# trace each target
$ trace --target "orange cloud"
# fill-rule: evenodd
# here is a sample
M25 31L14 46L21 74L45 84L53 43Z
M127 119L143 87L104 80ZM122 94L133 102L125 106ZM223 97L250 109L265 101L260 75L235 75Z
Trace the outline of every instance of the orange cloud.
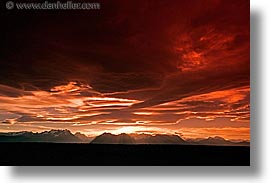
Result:
M182 133L184 137L193 137L218 135L229 138L231 133L231 138L235 138L236 134L232 132L234 128L238 133L238 137L248 138L247 131L239 129L249 128L249 109L248 98L250 89L247 87L241 87L232 89L216 91L198 95L195 95L177 100L139 109L130 109L131 106L142 101L124 98L109 97L92 89L92 87L84 85L80 85L75 82L70 82L66 85L54 86L50 91L29 91L15 90L20 93L25 93L25 95L15 96L0 96L1 121L4 121L0 126L1 130L6 130L8 126L10 130L28 129L37 130L56 128L66 128L77 131L83 131L89 134L96 134L107 131L117 133L123 131L134 133L140 131L151 133ZM93 96L83 96L80 94L84 91L95 94ZM94 132L86 132L90 127L94 129ZM183 130L189 130L189 132Z

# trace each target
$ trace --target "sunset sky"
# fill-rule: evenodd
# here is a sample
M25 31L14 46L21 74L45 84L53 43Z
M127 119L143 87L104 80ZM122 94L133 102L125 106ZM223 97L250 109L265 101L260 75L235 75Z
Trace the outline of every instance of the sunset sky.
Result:
M78 131L93 136L104 132L119 133L158 133L177 134L184 138L203 138L211 136L219 136L229 139L250 139L250 56L249 0L173 0L175 1L163 0L130 1L126 0L110 1L100 1L101 10L43 10L32 11L8 10L4 12L4 25L1 29L0 78L0 131L43 131L53 129L68 129L74 132Z

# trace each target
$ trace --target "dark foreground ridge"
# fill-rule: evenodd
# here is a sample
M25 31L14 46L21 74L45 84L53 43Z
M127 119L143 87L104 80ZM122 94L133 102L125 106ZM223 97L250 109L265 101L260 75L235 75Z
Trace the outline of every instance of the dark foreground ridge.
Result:
M0 156L0 165L111 165L175 165L209 166L213 165L224 166L250 166L250 147L240 146L226 146L186 145L176 145L138 144L131 145L129 144L82 144L72 143L68 144L62 143L33 143L0 143L1 147Z

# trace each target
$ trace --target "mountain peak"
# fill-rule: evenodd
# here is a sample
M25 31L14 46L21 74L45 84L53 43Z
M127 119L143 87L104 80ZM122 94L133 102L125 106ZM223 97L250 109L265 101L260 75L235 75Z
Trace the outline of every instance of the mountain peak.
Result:
M63 135L64 136L71 136L74 134L70 133L72 132L66 129L62 130L64 129L52 129L48 131L41 132L41 134L46 135L47 134L51 134L57 136Z
M182 138L176 135L159 134L153 135L148 135L140 134L142 135L135 134L131 134L131 135L124 133L119 134L115 135L110 133L106 133L106 132L96 137L91 143L104 144L134 144L132 143L139 144L182 144L186 143Z
M227 141L225 139L219 136L216 136L212 137L208 137L209 140L212 139L224 141Z
M110 133L106 133L106 132L96 137L95 138L91 143L98 144L131 144L135 143L135 139L127 134L125 133L120 134L116 135Z
M87 135L80 133L82 132L77 132L73 135L75 136L82 140L84 142L89 142L93 139L91 137L85 136Z

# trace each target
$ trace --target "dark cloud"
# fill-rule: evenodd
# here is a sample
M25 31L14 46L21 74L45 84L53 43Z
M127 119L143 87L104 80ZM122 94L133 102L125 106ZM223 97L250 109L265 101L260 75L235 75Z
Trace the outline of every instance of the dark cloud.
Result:
M144 82L154 85L160 85L159 81L164 76L178 70L177 66L180 59L173 49L185 41L182 36L187 35L192 41L185 45L192 45L184 50L181 54L194 51L203 50L207 47L225 43L230 44L227 49L212 48L207 54L220 60L225 56L217 51L230 51L233 52L241 46L248 43L249 36L245 27L249 27L249 1L234 1L229 4L224 1L212 0L194 2L184 1L159 1L149 0L145 2L120 0L116 2L102 1L102 9L98 11L58 11L49 13L40 11L34 12L21 11L5 12L6 25L1 31L5 37L1 45L1 83L18 86L18 82L30 83L43 88L48 88L72 80L83 80L96 85L98 90L109 91L108 85L114 91L133 89L144 87ZM202 45L198 40L204 36L208 36L212 41L207 40ZM233 35L232 42L223 42L227 35ZM137 75L128 82L124 83L127 74L131 79L131 75ZM107 82L104 86L106 73L108 73L108 78L114 82ZM158 75L156 79L145 75L153 75ZM207 34L206 29L215 30ZM219 39L220 43L214 41ZM225 63L217 60L223 65ZM100 82L102 77L102 84Z
M17 97L25 95L31 95L31 92L23 91L25 90L18 89L8 86L0 84L0 95L4 96Z

